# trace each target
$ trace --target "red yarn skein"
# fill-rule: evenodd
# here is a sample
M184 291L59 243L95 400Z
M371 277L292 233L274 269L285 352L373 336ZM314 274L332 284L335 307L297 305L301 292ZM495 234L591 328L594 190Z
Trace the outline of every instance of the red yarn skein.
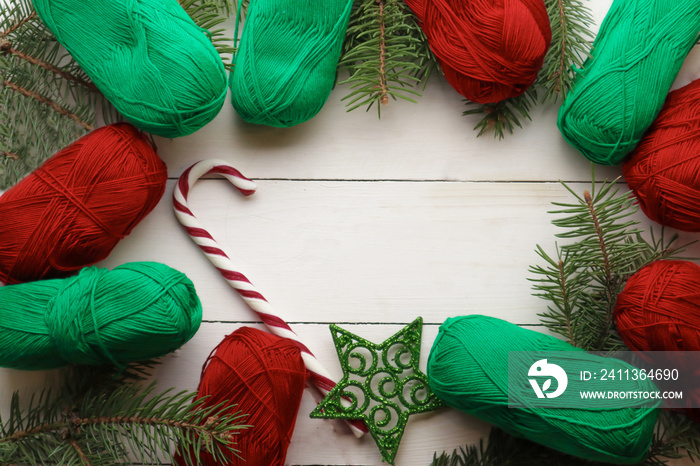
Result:
M696 367L693 360L681 353L676 356L675 352L691 352L700 351L700 266L688 261L672 260L664 260L655 262L641 269L629 279L623 291L618 296L613 315L620 335L627 346L634 351L653 352L670 352L661 356L651 353L642 354L642 359L655 364L659 367L672 367L680 370L686 387L700 383L700 368ZM700 410L687 408L700 405L700 388L685 394L680 400L666 400L667 407L685 412L693 421L700 422ZM665 389L661 380L659 389Z
M94 130L57 153L0 197L0 279L6 283L16 283L60 277L104 259L122 238L126 236L156 205L162 196L167 178L167 168L159 158L146 135L127 123L118 123Z
M700 79L684 87L669 93L664 106L638 146L623 165L623 173L629 187L635 194L642 209L650 219L664 225L682 230L695 232L700 231Z
M618 295L613 315L620 335L627 346L634 351L700 351L700 266L688 261L672 260L665 260L655 262L641 269L629 279L623 291Z
M226 455L234 466L283 466L295 423L307 377L307 372L301 356L301 351L295 342L254 328L242 327L226 337L212 352L204 365L197 395L197 399L207 396L204 407L210 407L225 402L233 412L239 411L249 415L240 421L253 427L241 431L236 437L236 444L231 446L240 451L240 458L230 453ZM200 452L199 465L218 465L213 457L205 452ZM180 454L192 454L179 452L174 463L183 465Z
M541 68L551 40L551 26L543 0L406 0L407 4L418 18L432 50L439 62L447 80L454 89L471 101L481 103L492 103L520 95L533 84Z

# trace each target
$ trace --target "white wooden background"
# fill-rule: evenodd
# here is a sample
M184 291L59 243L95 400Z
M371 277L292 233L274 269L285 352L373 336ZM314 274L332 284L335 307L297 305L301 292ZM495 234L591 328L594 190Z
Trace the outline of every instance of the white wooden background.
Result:
M188 165L205 158L224 158L259 184L258 192L246 200L222 178L199 182L190 197L192 210L238 264L335 376L342 376L328 328L331 322L379 343L419 316L425 318L421 363L422 370L439 326L447 317L475 313L491 315L540 330L537 315L547 304L531 295L527 266L536 262L535 245L540 244L551 251L554 243L550 202L571 200L557 180L565 180L580 193L590 185L590 164L564 141L555 124L558 105L537 107L525 128L499 142L488 136L477 139L472 129L478 119L460 116L465 107L460 96L436 74L418 103L394 102L383 108L381 121L374 110L347 113L340 100L348 88L336 88L320 114L307 123L286 130L243 123L227 101L221 114L209 125L190 137L171 140L157 139L160 155L167 163L171 179L161 203L101 265L110 268L127 261L151 260L163 262L187 273L196 286L204 306L204 321L198 334L178 352L165 358L154 374L163 388L195 389L204 358L223 337L242 325L260 325L235 292L227 285L182 230L172 214L171 195L176 178ZM287 459L288 464L380 465L382 459L370 436L358 440L338 421L309 419L315 401L307 389ZM397 466L429 465L434 452L448 451L478 440L488 432L487 424L449 408L410 418L396 461ZM0 370L0 401L5 409L12 391L42 387L50 374ZM700 53L694 53L679 77L679 85L700 76ZM588 0L599 25L612 0ZM621 174L619 167L596 168L596 179L615 178Z

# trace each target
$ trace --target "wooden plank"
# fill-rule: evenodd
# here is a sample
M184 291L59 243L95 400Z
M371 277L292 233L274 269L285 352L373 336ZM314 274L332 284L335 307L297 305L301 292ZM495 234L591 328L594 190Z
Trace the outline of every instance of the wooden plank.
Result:
M547 304L531 295L528 267L539 261L534 251L536 243L553 252L556 229L550 223L554 216L547 213L552 201L567 202L573 198L559 183L542 183L352 182L262 181L256 194L246 199L224 180L205 180L196 185L190 197L190 208L233 260L289 322L408 322L420 314L430 323L441 323L446 317L468 313L484 313L520 323L534 323ZM127 261L158 260L186 272L193 279L204 304L206 321L252 321L257 320L186 235L172 214L169 193L152 214L125 239L102 265L112 267ZM573 188L581 193L590 185L576 183Z
M586 180L590 178L590 164L563 140L555 124L558 105L542 105L533 110L532 122L525 122L525 128L501 141L496 141L489 135L478 138L472 129L479 118L460 116L465 109L462 98L440 77L434 77L417 104L392 101L382 112L381 121L375 115L359 110L347 113L340 100L346 91L342 86L336 88L320 113L310 121L292 128L276 128L246 124L238 117L227 100L220 115L211 123L194 135L174 140L156 139L161 157L167 162L171 176L177 176L189 165L202 158L221 158L234 164L249 177L290 179L427 180L522 180L529 181ZM617 176L619 169L607 167L599 170L611 176Z

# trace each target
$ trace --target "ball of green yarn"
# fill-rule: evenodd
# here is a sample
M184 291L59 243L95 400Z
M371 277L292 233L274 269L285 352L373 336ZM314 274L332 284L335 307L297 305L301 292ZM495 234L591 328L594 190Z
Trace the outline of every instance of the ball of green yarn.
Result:
M93 267L84 268L76 277L40 281L8 286L0 288L0 366L26 370L39 370L55 368L71 363L90 365L112 364L123 366L130 362L157 358L177 349L190 339L198 329L202 318L201 304L192 283L185 274L160 263L150 262L134 262L119 266L110 271Z
M595 163L612 165L620 163L638 144L644 133L657 116L686 56L694 45L700 31L700 2L693 0L615 0L605 18L592 47L591 56L583 65L558 114L558 126L567 141Z
M204 30L195 24L176 0L33 0L36 10L43 21L105 96L128 120L143 130L166 137L183 136L194 132L213 119L221 109L226 96L226 75L222 60Z
M349 0L327 0L321 4L304 0L256 0L250 2L239 47L235 58L235 66L230 76L231 102L238 113L247 122L278 127L289 127L307 121L318 113L328 98L335 83L337 66L353 2Z
M571 351L571 360L581 366L581 361L590 361L589 367L596 367L595 362L601 359L551 336L523 328L499 319L478 315L446 319L440 329L429 356L427 371L430 387L435 394L449 405L487 421L516 436L526 438L565 453L593 460L624 464L641 462L650 445L658 410L651 407L625 407L626 400L616 400L604 410L600 405L595 408L542 408L536 407L512 408L508 406L508 351ZM609 382L590 381L590 390L611 390ZM639 390L655 390L652 382L633 382Z

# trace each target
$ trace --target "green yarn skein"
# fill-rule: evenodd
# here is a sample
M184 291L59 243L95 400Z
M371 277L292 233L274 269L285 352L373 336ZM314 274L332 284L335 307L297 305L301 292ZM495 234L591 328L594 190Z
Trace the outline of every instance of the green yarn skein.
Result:
M115 108L136 126L151 133L166 137L177 137L193 133L213 119L221 109L226 95L226 75L222 60L208 37L208 32L195 24L176 0L33 0L37 12L46 25Z
M448 318L440 329L429 356L427 374L431 390L448 405L483 419L518 437L522 437L568 454L597 461L624 464L633 464L642 461L651 443L658 410L653 407L633 407L636 401L615 399L603 408L604 399L594 408L575 407L568 403L560 408L525 407L521 408L509 407L508 383L508 351L544 351L571 352L571 365L580 368L582 362L589 368L599 367L601 357L593 355L551 336L519 327L500 319L478 315ZM656 390L652 382L645 381L628 382L626 387L619 381L614 390L623 389ZM608 382L594 381L588 382L591 390L609 390ZM632 367L622 362L613 360L623 371Z
M615 0L605 18L592 47L591 56L584 63L558 114L558 125L565 139L594 163L611 165L618 164L638 145L644 133L657 116L686 56L694 45L700 32L700 3L696 0Z
M0 366L26 370L40 370L56 368L70 363L88 365L114 364L120 368L131 362L157 358L175 350L188 341L198 329L202 318L201 304L192 283L185 274L160 263L150 262L134 262L119 266L110 271L93 267L85 268L76 276L65 279L54 279L0 287Z
M231 101L236 111L247 122L278 127L290 127L307 121L319 112L328 98L336 80L336 71L353 2L349 0L327 0L321 3L307 0L251 0L249 6L239 47L234 59L234 69L230 75Z

